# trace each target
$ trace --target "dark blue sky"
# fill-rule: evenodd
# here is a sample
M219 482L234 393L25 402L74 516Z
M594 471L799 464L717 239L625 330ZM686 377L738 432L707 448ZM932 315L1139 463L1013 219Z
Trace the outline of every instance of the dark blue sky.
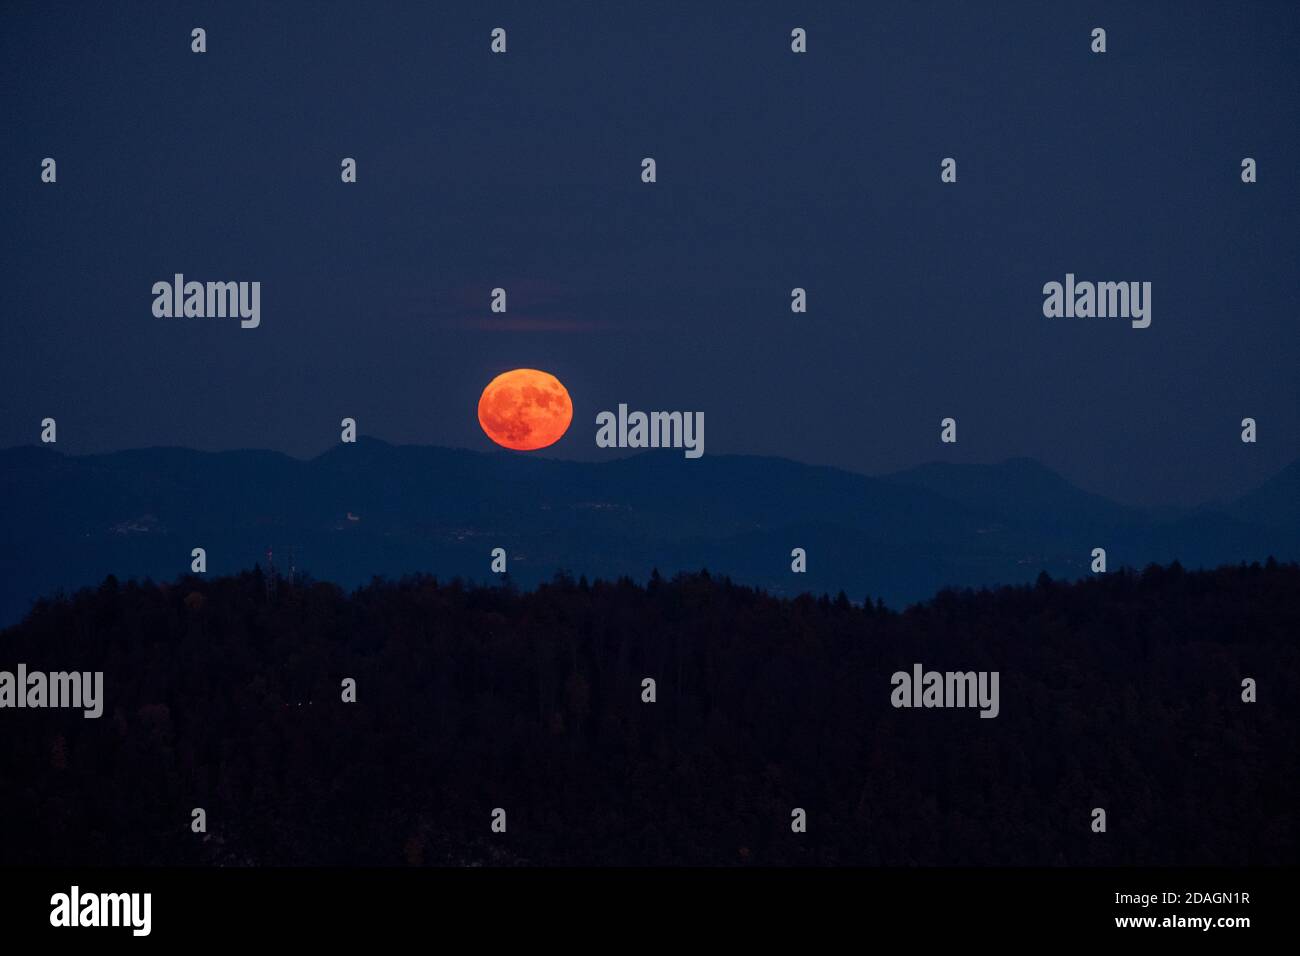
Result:
M311 3L7 4L0 16L0 214L6 302L0 330L0 447L35 442L41 417L57 417L61 451L78 453L167 443L202 448L267 447L307 457L337 442L340 417L355 416L362 432L394 442L490 448L474 417L481 386L510 366L542 367L564 380L575 402L575 424L551 454L584 459L620 454L595 448L595 413L617 407L705 411L707 452L770 454L875 473L936 459L979 462L1033 456L1082 486L1131 503L1187 503L1246 490L1300 455L1297 251L1300 5L1289 3ZM196 280L260 280L263 324L250 331L227 319L155 319L150 287L178 271ZM1152 281L1153 324L1042 317L1042 285L1073 271L1080 279ZM939 419L958 418L959 444L939 444ZM509 290L508 316L487 311L492 287ZM1260 443L1242 445L1238 422L1258 418ZM359 183L339 182L341 157L358 158ZM791 27L808 29L809 54L790 53ZM791 287L808 288L809 313L790 313ZM508 29L509 53L488 52L493 26ZM958 183L939 183L942 157L958 159ZM1109 31L1105 56L1088 51L1093 26ZM38 181L43 157L58 160L58 184ZM658 183L639 182L643 156L657 158ZM1240 182L1242 157L1258 159L1259 182ZM192 27L207 29L209 52L190 53Z

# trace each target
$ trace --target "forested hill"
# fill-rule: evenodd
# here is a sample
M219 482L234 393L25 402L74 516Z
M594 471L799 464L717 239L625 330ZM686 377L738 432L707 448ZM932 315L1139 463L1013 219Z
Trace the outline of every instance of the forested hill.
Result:
M346 592L331 584L270 579L260 572L159 584L115 581L38 604L21 624L0 633L0 671L103 671L103 717L88 720L75 710L0 708L0 864L985 864L1289 864L1297 859L1300 565L1269 563L1190 573L1177 566L987 591L948 591L900 613L844 597L779 599L702 572L641 585L560 578L529 592L413 577ZM985 720L975 708L894 708L890 675L917 665L940 671L998 672L999 714ZM206 810L207 833L191 832L192 809ZM1243 679L1257 680L1257 703L1242 702ZM493 809L507 811L507 832L491 832ZM1092 832L1093 808L1106 809L1107 832ZM806 811L807 832L791 832L793 809ZM355 681L356 702L343 701L347 678ZM645 702L645 678L655 680L655 702Z

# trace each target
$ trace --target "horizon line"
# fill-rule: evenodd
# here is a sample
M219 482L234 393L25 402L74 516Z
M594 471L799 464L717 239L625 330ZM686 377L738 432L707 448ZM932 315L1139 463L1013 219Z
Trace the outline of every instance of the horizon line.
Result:
M996 468L1018 463L1027 463L1060 480L1075 491L1122 507L1145 512L1169 511L1187 513L1229 505L1267 486L1300 464L1300 458L1293 459L1259 483L1232 498L1210 497L1189 505L1145 505L1128 502L1083 487L1058 470L1032 456L1018 455L983 461L948 461L941 459L927 459L893 471L870 473L834 465L810 462L785 456L750 453L722 453L704 456L715 459L749 459L778 462L878 481L891 481L926 467L939 466L954 468ZM271 448L241 447L212 450L182 445L158 444L88 452L67 452L38 442L0 448L0 456L22 451L47 453L70 459L83 459L155 451L173 451L212 456L254 453L272 455L303 464L310 464L340 450L342 442L333 444L308 458ZM542 455L532 451L512 451L508 449L480 449L438 444L398 443L371 435L358 435L355 444L377 445L392 449L417 449L459 453L493 459L531 459L548 463L601 466L645 458L674 449L639 449L631 453L596 459L566 458Z

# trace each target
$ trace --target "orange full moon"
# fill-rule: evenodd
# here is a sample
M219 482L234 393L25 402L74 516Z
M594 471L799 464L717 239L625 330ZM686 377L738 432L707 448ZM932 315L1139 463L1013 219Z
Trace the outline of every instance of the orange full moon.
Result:
M522 368L505 372L494 378L485 388L478 403L478 420L486 435L502 447L524 451L540 449L553 444L565 434L572 420L572 402L566 389L555 376L541 370Z

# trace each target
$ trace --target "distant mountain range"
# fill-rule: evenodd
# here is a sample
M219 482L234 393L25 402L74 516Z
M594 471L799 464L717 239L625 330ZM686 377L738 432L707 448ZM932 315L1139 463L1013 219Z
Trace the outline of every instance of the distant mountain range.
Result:
M0 626L17 621L36 597L118 576L170 580L189 571L191 548L205 547L210 575L266 564L268 548L280 573L295 569L348 586L414 571L486 581L492 548L506 548L511 580L527 587L561 570L605 578L708 569L780 594L845 590L854 601L880 597L895 606L922 599L943 587L1029 582L1043 571L1064 578L1087 575L1093 547L1106 547L1110 569L1177 560L1189 568L1300 555L1300 461L1237 501L1178 512L1142 511L1084 492L1032 459L1012 459L996 465L929 464L887 476L872 477L773 458L716 455L688 461L678 451L650 452L603 463L570 462L523 455L388 444L366 438L305 461L268 451L201 452L173 447L71 457L40 446L0 450ZM807 549L807 574L791 573L791 548Z

